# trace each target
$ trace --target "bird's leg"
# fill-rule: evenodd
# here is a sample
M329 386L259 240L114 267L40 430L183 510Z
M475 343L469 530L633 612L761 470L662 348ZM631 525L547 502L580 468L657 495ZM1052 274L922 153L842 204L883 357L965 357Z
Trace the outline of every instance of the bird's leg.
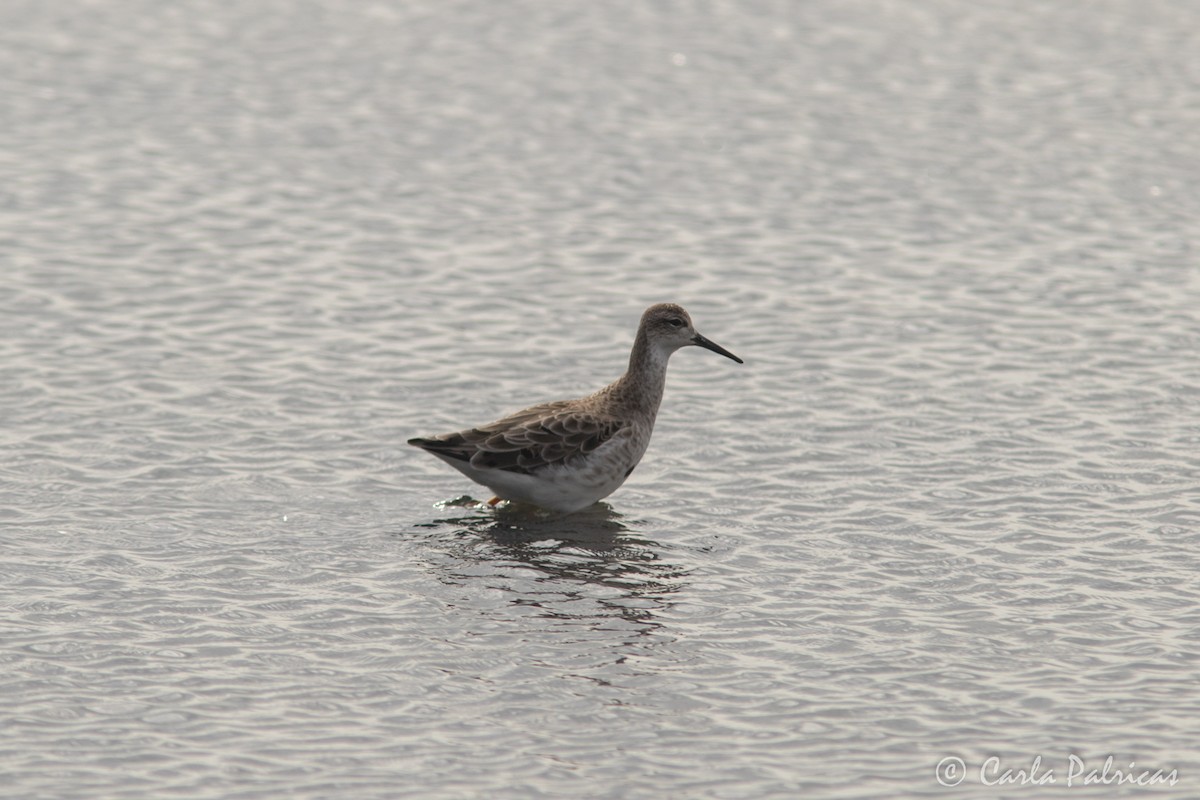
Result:
M488 502L487 500L487 505L494 507L499 503L502 502L502 498L497 496L493 496Z

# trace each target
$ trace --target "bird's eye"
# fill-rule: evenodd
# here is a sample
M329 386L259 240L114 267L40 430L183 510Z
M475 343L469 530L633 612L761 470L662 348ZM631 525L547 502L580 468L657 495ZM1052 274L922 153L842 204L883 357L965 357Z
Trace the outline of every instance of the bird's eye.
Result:
M678 328L682 327L684 323L680 318L675 317L668 320L668 324L669 324L673 327Z

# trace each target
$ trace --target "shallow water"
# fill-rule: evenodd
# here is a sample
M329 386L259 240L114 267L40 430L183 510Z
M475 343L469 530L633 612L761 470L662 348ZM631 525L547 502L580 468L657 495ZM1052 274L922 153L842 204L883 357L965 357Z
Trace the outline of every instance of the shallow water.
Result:
M479 4L167 4L121 0L100 4L10 2L0 12L0 232L0 542L0 795L25 798L664 797L1134 796L1135 785L1066 786L1071 761L1178 772L1154 797L1200 795L1200 365L1200 147L1200 9L1164 1L1035 6L1000 3ZM402 441L492 419L529 403L587 393L620 374L640 311L660 299L685 303L702 332L747 360L743 367L699 349L676 354L651 450L625 487L596 507L565 520L471 507L486 492ZM1040 757L1055 785L983 785ZM934 768L946 757L962 758L966 779L953 792L938 785Z

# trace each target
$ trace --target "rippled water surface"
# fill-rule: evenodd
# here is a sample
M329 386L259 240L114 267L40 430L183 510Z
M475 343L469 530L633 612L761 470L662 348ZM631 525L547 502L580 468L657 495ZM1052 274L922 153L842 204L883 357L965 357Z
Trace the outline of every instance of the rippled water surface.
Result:
M1138 795L1131 783L1066 787L1070 761L1178 772L1154 797L1200 797L1200 263L1200 5L1163 0L1036 4L1003 2L483 3L12 1L0 6L0 742L1 796L17 798L446 798L1101 797ZM648 458L607 502L564 520L478 509L486 491L402 441L488 420L529 403L584 394L620 375L641 309L663 299L686 304L702 332L746 359L744 367L697 348L677 353ZM1040 757L1054 785L983 785Z

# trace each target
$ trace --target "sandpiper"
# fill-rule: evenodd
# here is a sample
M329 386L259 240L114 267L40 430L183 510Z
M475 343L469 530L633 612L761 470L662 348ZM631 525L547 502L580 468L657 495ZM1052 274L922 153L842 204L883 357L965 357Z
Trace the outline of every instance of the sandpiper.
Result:
M667 303L652 305L643 313L625 374L596 393L583 398L538 404L486 425L444 435L409 439L407 443L424 449L495 493L489 505L505 500L521 502L564 513L580 510L611 494L629 477L647 449L662 396L669 357L677 350L690 344L706 348L742 364L743 360L695 331L689 314L680 305Z

